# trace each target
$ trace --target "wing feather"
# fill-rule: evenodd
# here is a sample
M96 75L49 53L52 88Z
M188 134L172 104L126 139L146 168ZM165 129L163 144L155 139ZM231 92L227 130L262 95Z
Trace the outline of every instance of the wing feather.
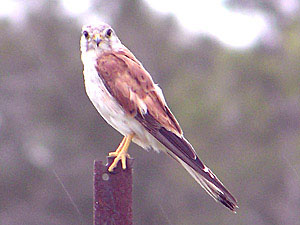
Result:
M182 131L177 121L166 105L165 100L161 98L161 94L157 92L157 88L148 72L143 67L141 64L128 50L125 49L119 52L108 52L101 55L97 61L96 68L100 77L108 90L111 94L119 103L127 113L130 113L133 117L138 111L142 112L146 112L146 107L148 113L152 115L160 124L168 130L175 133L179 136L182 136Z

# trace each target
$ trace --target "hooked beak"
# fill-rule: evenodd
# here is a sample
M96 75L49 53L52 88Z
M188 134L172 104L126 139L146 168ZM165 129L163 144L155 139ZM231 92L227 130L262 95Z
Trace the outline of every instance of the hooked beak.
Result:
M98 48L99 46L99 45L102 40L100 34L96 34L93 36L93 40L96 44Z

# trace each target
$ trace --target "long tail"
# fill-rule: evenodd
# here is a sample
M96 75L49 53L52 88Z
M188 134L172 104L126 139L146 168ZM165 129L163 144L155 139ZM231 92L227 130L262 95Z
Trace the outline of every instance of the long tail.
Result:
M217 201L221 203L226 207L235 212L238 207L237 202L235 198L227 189L210 169L202 163L193 148L187 140L182 137L179 137L175 134L163 128L161 128L158 133L155 134L155 136L160 142L166 146L169 151L166 152L179 162L193 177L206 191L207 193Z
M213 183L205 178L202 174L196 171L182 160L175 156L176 158L181 164L191 175L201 186L209 195L215 199L215 201L220 202L225 206L234 212L236 212L236 208L238 208L236 199L234 198L220 181L212 172L209 168L205 166L204 172L209 174L211 178L215 180L219 185L217 186Z
M178 161L194 178L206 191L212 197L234 212L238 208L236 199L233 196L213 173L211 170L202 163L194 150L192 146L183 136L179 136L163 127L149 114L137 114L135 118L161 143L168 149L166 152L168 154Z

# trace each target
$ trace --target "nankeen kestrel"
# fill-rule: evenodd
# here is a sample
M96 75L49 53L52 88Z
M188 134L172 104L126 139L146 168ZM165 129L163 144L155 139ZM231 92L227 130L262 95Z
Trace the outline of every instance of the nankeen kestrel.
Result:
M156 151L163 151L178 161L193 177L215 200L220 202L234 212L238 208L236 199L225 187L211 170L201 162L191 144L184 138L183 133L179 124L167 105L161 90L153 81L150 75L136 58L120 41L111 27L105 23L101 23L96 26L86 25L82 27L81 48L81 57L84 67L84 76L86 92L94 106L106 121L113 127L125 136L116 151L108 154L115 157L114 161L108 170L112 172L121 159L122 168L126 170L126 157L130 157L127 152L131 141L146 149L153 149Z

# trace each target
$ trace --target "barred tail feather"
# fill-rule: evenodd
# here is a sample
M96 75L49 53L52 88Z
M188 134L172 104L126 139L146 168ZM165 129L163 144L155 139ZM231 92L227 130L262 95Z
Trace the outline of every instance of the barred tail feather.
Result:
M206 169L212 176L220 185L218 186L223 186L222 190L208 180L198 172L195 171L192 167L187 164L182 160L176 156L175 156L177 160L190 174L200 185L214 200L221 203L225 206L231 210L236 213L235 209L238 208L237 203L235 199L232 195L227 193L228 192L221 182L219 180L211 171L208 167L204 167L208 169Z
M141 115L139 112L135 117L146 129L149 133L153 135L158 141L166 147L166 153L183 165L183 166L194 178L207 192L211 196L217 201L221 202L225 206L234 212L238 208L236 199L234 197L225 187L216 176L212 172L209 168L204 165L200 160L192 146L183 136L184 135L179 136L176 133L169 130L159 124L153 116L148 113Z

